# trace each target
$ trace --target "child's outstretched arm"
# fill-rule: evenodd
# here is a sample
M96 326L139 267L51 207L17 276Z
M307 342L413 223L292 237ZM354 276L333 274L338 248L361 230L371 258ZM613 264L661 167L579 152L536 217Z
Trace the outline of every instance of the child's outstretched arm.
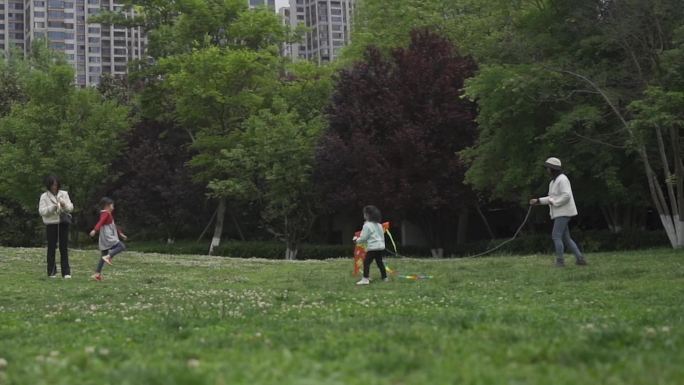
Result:
M361 233L357 239L356 238L356 243L365 243L369 240L371 231L370 226L367 222L363 226Z
M108 212L104 211L102 212L101 212L99 220L90 233L90 237L94 237L96 233L100 230L103 225L105 225L110 215Z

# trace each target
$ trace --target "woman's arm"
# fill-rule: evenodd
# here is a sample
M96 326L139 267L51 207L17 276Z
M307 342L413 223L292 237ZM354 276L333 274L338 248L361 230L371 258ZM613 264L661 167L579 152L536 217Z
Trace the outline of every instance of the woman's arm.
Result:
M565 178L559 180L559 194L550 199L549 200L552 205L557 207L564 205L570 201L571 191L571 186L569 180Z
M64 191L63 193L64 193L62 198L60 201L62 204L63 210L69 213L71 213L72 212L74 208L73 204L70 199L68 192Z
M43 217L56 212L58 211L58 207L55 203L51 201L47 195L48 194L43 194L40 199L39 204L39 214Z

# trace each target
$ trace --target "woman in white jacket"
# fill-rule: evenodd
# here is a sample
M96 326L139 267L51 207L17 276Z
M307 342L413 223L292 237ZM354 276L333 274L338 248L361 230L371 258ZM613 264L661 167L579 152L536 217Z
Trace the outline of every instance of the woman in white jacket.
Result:
M69 232L69 226L73 209L73 205L67 192L60 189L60 182L58 178L54 176L50 176L45 179L46 192L41 195L39 205L39 212L46 226L47 244L47 271L50 278L56 278L57 270L55 259L57 245L59 244L61 273L64 279L71 279L68 250Z
M565 266L564 259L565 246L567 246L575 256L577 265L584 266L588 264L570 234L569 225L571 218L578 215L570 182L566 175L562 171L562 166L561 161L557 158L551 157L544 164L551 179L549 186L548 196L530 200L530 205L548 205L550 210L550 215L553 222L552 239L554 243L556 254L556 266L561 267Z

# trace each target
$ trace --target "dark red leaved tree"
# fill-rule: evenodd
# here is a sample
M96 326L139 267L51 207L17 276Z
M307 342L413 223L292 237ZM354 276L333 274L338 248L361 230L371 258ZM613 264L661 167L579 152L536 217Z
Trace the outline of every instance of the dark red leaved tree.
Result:
M105 193L112 196L117 203L119 221L131 229L131 233L141 238L148 237L164 237L171 240L180 237L196 236L197 230L203 228L211 213L207 207L204 187L194 183L186 163L190 160L187 135L176 129L168 129L160 123L148 120L142 120L127 137L127 149L113 165L113 172L117 177L115 181L106 187Z
M477 68L473 58L460 55L450 40L428 30L413 31L410 45L406 48L396 49L387 58L374 48L368 49L363 60L354 64L352 68L340 72L329 112L329 128L321 140L317 153L316 183L329 208L336 211L357 210L365 204L376 204L392 217L410 220L420 225L435 248L441 248L450 239L456 239L455 221L473 202L472 192L463 183L464 167L456 153L474 142L476 131L476 106L461 97L465 79L473 76Z

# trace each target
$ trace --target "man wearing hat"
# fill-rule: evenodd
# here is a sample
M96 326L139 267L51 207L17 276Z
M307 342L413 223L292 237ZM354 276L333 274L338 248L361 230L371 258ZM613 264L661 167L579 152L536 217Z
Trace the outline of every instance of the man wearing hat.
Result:
M552 239L554 243L556 254L556 267L565 267L564 258L565 245L566 245L575 256L577 265L583 266L588 265L577 245L571 237L569 229L569 223L571 218L578 215L569 179L562 171L562 166L561 162L558 158L552 157L547 159L544 165L551 179L549 186L548 196L530 200L530 205L548 205L550 209L550 214L553 224Z

